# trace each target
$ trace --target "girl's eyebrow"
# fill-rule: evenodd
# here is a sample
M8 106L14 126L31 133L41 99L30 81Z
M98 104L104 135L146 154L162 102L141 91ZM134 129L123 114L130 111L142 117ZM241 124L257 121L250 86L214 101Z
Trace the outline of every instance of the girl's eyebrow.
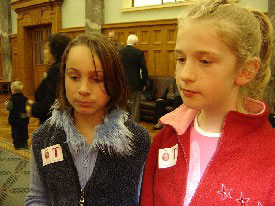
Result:
M209 55L216 56L220 56L218 53L213 51L200 50L195 52L200 55Z
M89 74L92 75L97 75L95 76L99 75L100 75L100 76L104 74L104 72L102 71L90 71ZM74 68L67 68L69 69L65 69L66 74L68 72L72 72L81 73L78 69Z
M74 72L78 72L80 71L76 68L66 68L65 71L68 71L73 70ZM95 74L100 73L105 73L102 71L90 71L92 72L88 72L91 73Z
M180 50L174 50L174 53L177 55L182 54L184 53Z
M201 55L208 55L219 56L217 57L221 56L217 53L213 51L201 50L199 50L195 52L196 54ZM179 50L174 50L175 55L182 55L185 53L183 51Z
M77 69L73 68L66 68L65 71L72 70L77 71Z

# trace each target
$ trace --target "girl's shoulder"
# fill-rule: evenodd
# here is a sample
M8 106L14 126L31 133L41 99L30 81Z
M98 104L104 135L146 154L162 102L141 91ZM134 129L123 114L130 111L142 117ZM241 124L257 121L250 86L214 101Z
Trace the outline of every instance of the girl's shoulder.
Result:
M163 145L169 144L171 142L177 141L177 135L178 135L176 130L170 125L164 125L164 126L153 138L153 142L154 144Z
M125 123L125 125L133 134L137 134L150 135L149 130L143 126L137 123L130 119L128 119Z
M143 126L139 124L138 124L132 120L131 121L130 119L125 122L125 125L132 133L135 139L139 139L139 140L144 142L149 143L151 142L151 138L149 130Z
M51 124L49 119L42 124L33 132L32 139L32 144L34 144L38 143L39 144L48 141L54 141L59 138L62 139L61 142L66 140L65 134L64 130L60 127L56 126L55 124Z
M143 126L137 123L130 119L128 119L125 123L126 128L132 133L131 142L132 140L132 146L135 151L142 153L147 153L150 147L151 143L151 138L149 130Z

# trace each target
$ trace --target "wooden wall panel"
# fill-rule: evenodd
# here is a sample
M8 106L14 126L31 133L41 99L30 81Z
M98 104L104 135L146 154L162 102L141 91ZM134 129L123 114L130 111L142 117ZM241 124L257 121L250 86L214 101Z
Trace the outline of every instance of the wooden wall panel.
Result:
M3 75L2 64L2 49L1 36L0 37L0 80L3 79Z
M152 29L151 33L152 35L151 41L153 45L163 45L163 39L164 41L163 36L163 32L161 28L157 29Z
M18 53L17 36L18 35L11 35L10 38L11 47L12 55L11 59L12 59L13 78L13 81L18 80L19 80L19 70Z
M173 77L175 72L175 64L174 51L176 39L177 27L177 22L174 18L174 20L163 20L155 21L139 22L103 25L103 34L107 35L111 30L115 30L118 40L121 44L126 45L128 35L132 34L136 34L138 36L139 40L137 47L145 52L145 56L148 69L149 76L168 76Z
M79 35L80 34L85 32L85 27L74 27L76 28L72 28L60 29L59 32L62 33L63 33L67 35L73 39Z
M167 50L165 55L165 59L167 59L166 75L167 76L175 76L175 66L176 68L175 59L174 50Z
M176 20L162 20L158 21L142 22L127 23L111 25L103 25L103 33L106 34L111 30L115 30L117 35L118 41L124 45L126 45L126 41L129 34L136 34L139 38L139 42L137 47L144 51L146 61L148 68L148 72L150 76L174 76L175 68L175 64L174 49L175 45L177 28L176 24ZM33 67L28 64L29 69L23 67L26 66L20 62L19 55L19 48L18 35L11 35L10 38L12 53L13 80L20 80L23 78L19 74L28 74L28 79L30 79L31 72L28 71ZM31 36L27 33L32 31L27 27L21 27L20 33L20 37L24 39L19 41L25 43L22 56L26 62L26 58L32 60L32 56L28 56L28 52L24 52L27 48L31 48L31 45L25 45L32 41ZM64 33L72 38L74 38L81 33L86 32L84 27L59 29L58 32ZM25 22L22 24L32 24L34 20L30 20L31 16L27 13L25 14L30 17L28 18L19 17L19 21ZM0 80L2 76L1 59L0 59ZM27 85L32 83L32 86L29 85L30 89L33 85L33 82L26 81ZM45 16L48 15L48 10L44 10ZM1 40L0 42L0 56L1 54ZM44 21L42 17L40 21L40 22ZM28 93L32 93L31 88Z
M149 45L150 41L149 36L149 31L147 30L144 30L140 31L140 37L139 41L140 45Z

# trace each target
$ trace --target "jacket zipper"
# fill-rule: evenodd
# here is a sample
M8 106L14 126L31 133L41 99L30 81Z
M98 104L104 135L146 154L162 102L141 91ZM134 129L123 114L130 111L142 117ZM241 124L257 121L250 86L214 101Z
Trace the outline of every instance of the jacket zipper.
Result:
M97 161L99 156L99 151L97 157L96 162L94 168L94 169L91 176L83 189L80 190L80 197L79 206L85 206L85 195L87 192L87 190L93 179L95 173Z
M176 134L176 137L179 143L181 148L182 148L183 153L185 162L186 164L185 163L186 167L187 175L188 175L189 166L189 162L187 160L187 155L183 145L179 138L179 136L180 135ZM185 193L183 195L183 199L182 203L184 203L184 199L186 194L186 190ZM187 180L186 183L187 185Z
M197 193L198 190L201 186L201 184L205 178L206 175L213 162L213 160L217 155L217 153L220 149L222 143L224 131L224 127L226 118L225 117L223 124L221 132L221 135L218 141L218 143L217 148L209 162L203 174L203 175L200 180L197 188L190 201L190 204L188 205L192 205L192 202ZM189 171L189 168L188 169Z
M79 202L79 206L84 206L85 202L84 194L84 190L81 190L80 201Z
M84 206L85 201L84 196L84 192L81 188L78 175L76 166L74 165L72 155L70 152L68 144L65 141L61 144L64 149L64 150L67 155L68 160L69 158L69 163L71 164L74 171L73 174L78 181L78 182L77 186L80 191L81 191L80 193L80 197L79 206ZM67 138L65 137L64 137L65 139Z

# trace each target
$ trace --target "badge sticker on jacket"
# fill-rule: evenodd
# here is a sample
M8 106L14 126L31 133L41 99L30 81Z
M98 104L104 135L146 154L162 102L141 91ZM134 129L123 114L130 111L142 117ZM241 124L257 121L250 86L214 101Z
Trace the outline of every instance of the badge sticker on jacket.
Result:
M178 144L176 144L176 145L170 148L159 149L158 162L159 168L166 168L171 167L175 165L176 165L178 154Z
M63 159L62 146L61 148L60 144L56 144L56 145L51 146L41 150L42 158L43 162L43 166L60 161L61 161L65 160Z

